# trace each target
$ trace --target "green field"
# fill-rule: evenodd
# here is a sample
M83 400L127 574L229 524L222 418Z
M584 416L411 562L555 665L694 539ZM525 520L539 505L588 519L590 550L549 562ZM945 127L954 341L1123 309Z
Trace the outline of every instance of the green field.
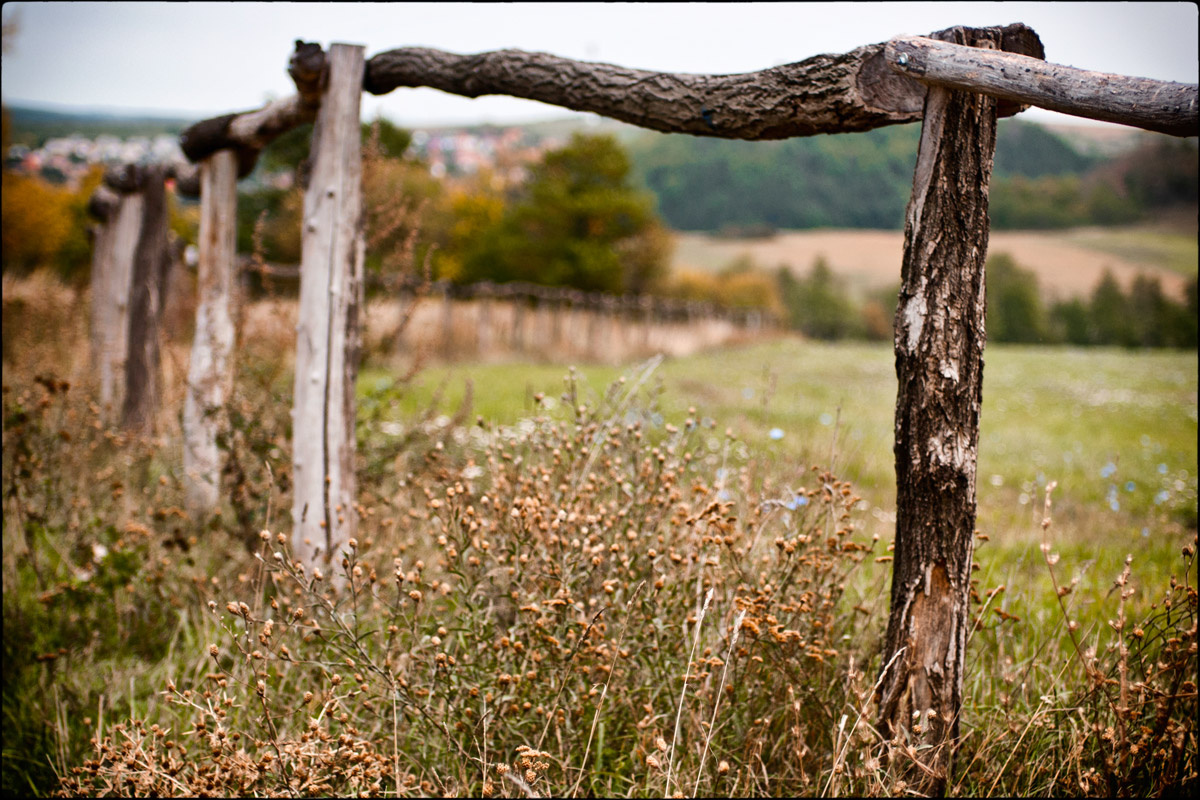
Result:
M1200 260L1195 230L1170 230L1155 226L1136 226L1132 227L1096 228L1080 228L1064 232L1064 238L1068 241L1099 252L1110 254L1147 267L1168 270L1187 277L1196 277Z
M1012 557L1039 561L1040 522L1045 485L1055 480L1056 532L1078 549L1099 552L1097 568L1109 581L1128 551L1164 561L1174 557L1186 528L1195 527L1197 478L1197 361L1194 353L1004 346L990 346L985 356L984 392L978 472L979 528ZM830 466L855 484L882 536L890 536L894 496L892 441L895 389L894 358L890 345L803 342L791 339L663 362L646 384L660 386L664 420L681 425L690 406L717 423L711 446L716 448L726 427L746 446L734 449L743 458L764 455L778 476L799 475L813 465ZM435 391L441 390L441 406L449 415L460 407L468 377L473 387L472 417L509 425L534 412L535 393L554 399L561 395L566 368L546 364L508 363L443 366L422 372L398 407L399 420L429 406ZM585 365L577 370L596 401L614 379L636 369ZM360 394L391 380L386 372L367 369L360 378Z

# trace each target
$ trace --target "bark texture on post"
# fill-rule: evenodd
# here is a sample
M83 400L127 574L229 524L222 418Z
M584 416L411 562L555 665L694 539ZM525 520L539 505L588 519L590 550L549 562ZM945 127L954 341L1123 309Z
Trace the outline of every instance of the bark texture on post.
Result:
M129 298L133 262L141 225L143 201L141 194L119 194L102 185L93 196L88 210L100 220L93 246L91 285L91 328L92 362L98 372L100 399L103 414L108 422L114 422L124 402L124 379L127 350Z
M363 47L335 44L328 53L329 80L314 127L312 149L313 166L304 206L299 320L298 324L293 418L294 518L293 545L297 557L307 564L330 563L356 529L354 456L355 382L360 344L359 315L362 302L364 244L362 228L361 151L359 121L364 57Z
M879 700L879 729L888 740L932 746L916 752L923 766L912 775L924 793L944 794L958 734L966 644L970 622L969 593L976 511L976 466L982 386L985 302L984 268L988 239L988 191L995 147L996 101L987 96L932 87L927 98L912 195L906 214L902 282L895 322L896 370L899 384L895 420L897 514L893 579ZM962 36L977 47L989 45L968 29Z
M186 504L193 518L200 519L216 510L219 502L220 466L217 438L223 409L232 385L232 354L235 336L232 311L236 238L236 194L237 162L234 152L226 150L212 155L200 167L201 211L200 215L196 323L183 416L184 450L183 457Z
M159 331L163 283L169 266L168 223L164 166L148 166L142 174L141 184L143 199L142 214L130 279L127 353L125 367L125 392L121 417L122 428L152 436L159 400L159 368L160 354Z

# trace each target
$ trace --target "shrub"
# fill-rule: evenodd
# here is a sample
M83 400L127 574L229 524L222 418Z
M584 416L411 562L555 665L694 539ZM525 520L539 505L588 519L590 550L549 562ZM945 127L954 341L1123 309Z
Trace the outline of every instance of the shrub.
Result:
M293 563L286 536L263 532L259 577L207 603L222 636L193 645L208 667L170 676L154 723L133 720L98 741L94 755L63 784L67 793L380 793L416 794L613 793L728 792L766 768L775 791L813 791L836 731L828 708L843 704L848 636L857 625L838 604L848 575L873 545L855 540L853 488L828 473L811 472L807 488L753 490L754 474L732 464L728 440L694 414L677 425L664 422L655 405L635 403L635 387L620 381L599 401L587 402L571 378L555 415L546 411L512 429L474 428L479 452L456 460L435 447L427 456L426 481L398 507L366 508L360 536L340 555L345 591L329 588L331 575Z

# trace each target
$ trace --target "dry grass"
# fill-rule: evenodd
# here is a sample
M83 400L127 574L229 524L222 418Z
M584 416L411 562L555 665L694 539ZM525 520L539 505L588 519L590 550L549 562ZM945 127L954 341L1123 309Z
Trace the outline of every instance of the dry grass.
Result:
M569 373L555 404L535 395L533 411L512 425L432 423L382 461L382 429L363 430L359 533L336 566L347 588L293 561L280 509L289 508L287 371L266 337L245 343L226 438L225 508L212 526L193 523L183 515L178 442L168 425L157 441L132 440L102 424L86 385L53 377L53 364L20 358L6 363L4 379L5 788L78 795L378 795L583 796L901 794L905 749L888 751L871 726L891 545L870 532L857 488L831 472L763 459L700 409L673 412L659 405L654 362L594 395ZM1118 575L1115 594L1080 606L1047 524L1026 534L1046 538L1044 577L1005 587L979 584L955 794L1155 794L1184 792L1197 783L1195 534L1170 582L1127 594L1139 577L1137 560ZM1005 597L1041 598L1042 619L1016 620ZM20 355L52 342L16 341Z

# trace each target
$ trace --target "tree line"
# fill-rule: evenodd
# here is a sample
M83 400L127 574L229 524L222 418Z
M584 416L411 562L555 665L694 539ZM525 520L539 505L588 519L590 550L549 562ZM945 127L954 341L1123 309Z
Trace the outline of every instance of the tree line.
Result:
M1197 348L1198 331L1197 279L1193 277L1187 284L1182 302L1165 295L1159 278L1140 273L1125 290L1110 271L1106 271L1088 296L1047 300L1034 271L1022 267L1007 252L990 256L986 269L987 302L986 325L989 343L1052 344L1138 348ZM778 308L782 308L785 325L810 337L822 340L856 339L891 340L898 286L872 292L862 299L855 298L822 257L817 258L808 274L799 276L783 265L774 272ZM729 265L727 272L767 276L766 272L744 258Z
M904 210L910 193L919 132L916 126L894 126L864 133L791 139L777 142L748 142L654 134L635 138L628 144L638 179L658 197L658 209L669 226L680 230L759 234L776 230L826 227L896 229L902 227ZM1000 121L990 199L991 226L1001 229L1053 228L1133 223L1162 208L1196 204L1199 163L1196 141L1146 134L1137 148L1114 160L1083 154L1053 132L1039 125L1013 120Z
M545 152L523 181L510 181L493 169L439 181L410 150L411 134L383 119L362 126L367 270L382 275L419 274L460 283L518 281L612 293L649 293L740 308L764 308L786 326L818 339L890 339L896 289L854 297L822 258L803 276L781 267L771 273L744 257L716 273L669 269L672 245L667 225L675 191L690 197L691 209L710 209L726 231L754 235L786 223L786 213L804 193L788 196L788 186L825 186L822 196L803 208L809 219L834 220L844 212L874 226L892 186L907 198L916 130L900 126L854 135L755 143L736 159L725 158L744 142L655 135L653 159L635 143L627 152L613 137L576 134L565 146ZM1196 200L1193 143L1157 140L1122 159L1097 165L1039 126L1010 122L998 146L992 217L1051 226L1108 213L1110 223L1133 206L1158 207ZM1190 281L1183 304L1165 296L1157 279L1139 276L1126 292L1108 273L1088 298L1045 301L1034 274L1000 253L988 263L988 340L995 342L1171 347L1196 347L1196 280ZM89 266L87 198L101 177L98 167L78 188L53 186L36 178L5 172L3 200L4 272L24 272L49 264L66 280L85 283ZM266 148L254 178L238 195L238 250L276 263L298 263L305 168L311 129L303 125ZM171 226L180 240L194 243L198 218L196 204L171 195ZM697 192L691 182L711 167L729 180L710 192ZM854 209L857 182L874 174L871 201ZM655 195L638 185L638 172L670 184ZM777 158L790 153L808 164L780 170ZM291 185L266 179L290 173ZM1085 185L1092 200L1078 204ZM771 212L764 222L755 209ZM251 276L254 289L264 278ZM647 172L656 157L662 164Z

